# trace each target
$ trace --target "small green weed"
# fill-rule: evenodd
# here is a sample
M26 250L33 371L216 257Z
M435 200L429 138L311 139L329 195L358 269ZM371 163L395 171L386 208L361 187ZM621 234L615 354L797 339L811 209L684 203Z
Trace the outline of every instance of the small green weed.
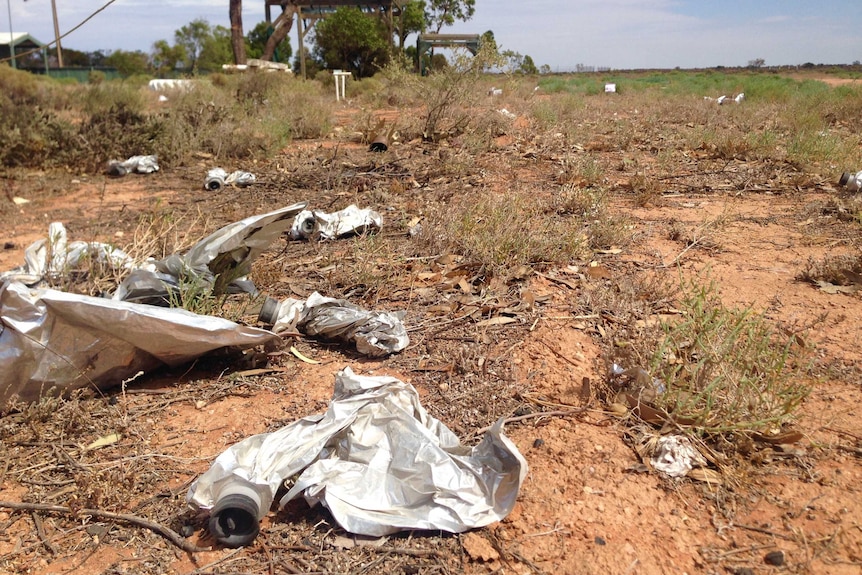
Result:
M708 438L731 437L735 434L773 433L794 420L794 413L812 390L805 377L804 349L798 345L798 338L777 332L762 315L750 308L737 309L725 307L720 300L714 282L700 284L693 280L683 283L679 320L662 322L662 334L644 369L654 378L654 385L664 387L654 394L655 406L669 414L670 419L685 432Z

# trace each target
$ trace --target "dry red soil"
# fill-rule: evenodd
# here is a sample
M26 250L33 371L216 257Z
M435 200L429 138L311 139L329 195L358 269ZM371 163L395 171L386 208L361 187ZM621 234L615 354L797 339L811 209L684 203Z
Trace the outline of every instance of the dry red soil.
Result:
M267 517L252 548L185 553L151 531L122 522L59 513L0 510L0 572L37 574L132 573L604 573L654 575L670 573L862 573L862 389L859 384L862 307L857 293L829 293L797 279L807 260L858 252L858 229L822 208L840 193L836 184L813 176L800 185L756 179L739 188L737 175L751 168L747 160L732 160L711 187L667 188L645 202L634 202L626 193L632 173L609 171L604 184L613 190L610 209L629 224L633 240L623 248L593 255L599 271L582 274L590 259L533 276L520 286L538 303L515 324L443 329L458 313L431 309L409 293L382 305L408 310L408 325L417 326L411 347L393 358L370 362L335 346L302 340L295 345L321 364L311 365L284 354L272 362L281 371L231 378L238 367L170 371L143 378L113 400L83 399L81 428L91 429L65 444L48 420L31 423L27 433L6 415L4 457L0 464L0 500L78 506L100 503L106 510L143 516L179 531L185 523L195 526L190 542L211 545L200 521L184 509L186 487L225 448L248 435L273 429L326 408L336 371L347 364L361 374L391 374L415 385L433 414L466 440L473 431L527 403L533 415L507 425L507 432L531 466L514 511L500 523L459 536L436 533L405 534L371 546L357 545L321 510L292 509ZM665 477L649 469L634 450L631 415L622 417L585 390L583 380L603 381L609 342L601 318L585 317L577 301L581 289L612 285L625 274L650 272L691 278L708 270L727 306L754 306L778 325L804 327L805 344L815 351L813 388L794 425L803 438L791 445L758 446L732 479L721 485ZM206 229L302 199L328 210L351 201L374 206L374 175L343 193L301 186L278 166L301 156L323 159L333 147L307 141L285 150L285 158L242 168L257 172L261 191L229 191L216 198L200 187L208 163L115 180L98 175L19 173L2 181L10 196L28 198L23 206L2 200L0 269L20 265L26 245L45 235L49 221L65 221L72 238L119 242L133 234L139 215L155 209L202 210L212 218ZM493 190L551 179L555 162L532 151L529 122L498 142L496 149L476 159ZM257 265L272 268L255 274L276 297L326 288L315 262L318 247L280 242ZM402 193L394 211L384 212L393 235L403 235L416 196L445 183L417 178L419 188ZM86 455L79 447L112 430L85 418L109 410L125 427L118 443ZM423 155L422 145L404 143L387 151L405 165ZM701 232L701 241L691 246L670 237L669 227ZM435 269L411 269L415 288L446 290L438 284L420 285ZM507 384L486 388L475 374L498 370ZM517 169L494 172L495 154L512 156ZM365 146L353 146L346 161L367 162ZM769 565L766 559L781 551L782 565ZM557 415L537 416L537 404ZM597 158L614 153L595 145ZM29 472L21 458L33 459ZM474 411L457 411L460 402Z

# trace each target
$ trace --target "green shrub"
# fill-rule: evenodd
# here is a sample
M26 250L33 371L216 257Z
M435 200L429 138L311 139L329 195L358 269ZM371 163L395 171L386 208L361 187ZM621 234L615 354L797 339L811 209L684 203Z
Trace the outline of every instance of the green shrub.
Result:
M681 315L678 321L667 321L662 324L662 334L645 369L654 380L645 382L648 387L665 388L651 390L652 402L684 431L703 437L726 438L737 434L772 433L793 420L796 411L811 389L804 376L804 357L795 337L778 332L764 316L749 308L738 309L725 307L720 300L714 282L700 284L694 280L684 283L680 305Z

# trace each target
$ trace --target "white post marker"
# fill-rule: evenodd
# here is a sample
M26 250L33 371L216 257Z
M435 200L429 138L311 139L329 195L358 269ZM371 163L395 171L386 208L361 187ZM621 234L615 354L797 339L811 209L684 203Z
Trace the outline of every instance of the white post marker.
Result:
M342 99L346 99L346 79L351 76L351 73L340 70L333 70L333 74L335 81L336 96L336 100L339 101Z

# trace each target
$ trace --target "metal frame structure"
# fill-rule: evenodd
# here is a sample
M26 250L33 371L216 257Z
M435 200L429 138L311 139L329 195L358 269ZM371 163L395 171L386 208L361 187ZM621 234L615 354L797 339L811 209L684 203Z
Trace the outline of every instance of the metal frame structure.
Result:
M481 39L480 35L472 34L420 34L417 39L417 54L420 75L424 75L423 56L424 54L435 47L462 47L466 49L475 56L478 52Z
M301 76L306 79L306 69L304 43L305 37L317 21L330 15L341 7L357 7L364 12L379 14L386 19L390 40L394 32L393 17L401 15L401 8L402 0L265 0L265 15L267 23L272 23L271 10L272 6L282 7L282 12L293 8L296 12L298 43Z

